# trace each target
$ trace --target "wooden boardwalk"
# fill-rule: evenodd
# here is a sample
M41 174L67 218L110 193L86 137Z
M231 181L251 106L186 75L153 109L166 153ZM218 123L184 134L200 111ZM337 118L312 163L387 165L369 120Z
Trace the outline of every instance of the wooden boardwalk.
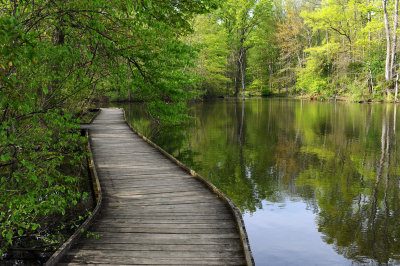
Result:
M192 177L185 171L139 137L133 133L124 120L123 113L121 109L103 109L99 115L90 126L91 145L96 168L103 192L103 199L101 211L89 231L99 235L99 239L82 237L62 258L60 265L91 264L134 265L146 264L159 265L246 265L245 255L235 218L227 204L200 181Z

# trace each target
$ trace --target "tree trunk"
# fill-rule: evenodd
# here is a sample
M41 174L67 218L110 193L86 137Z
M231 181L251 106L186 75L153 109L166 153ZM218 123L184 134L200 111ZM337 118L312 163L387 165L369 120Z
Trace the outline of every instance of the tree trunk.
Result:
M388 14L386 6L387 4L387 0L382 0L384 15L384 19L386 38L386 53L385 72L385 78L388 82L389 81L393 78L391 77L390 60L391 50L390 31L388 19Z
M243 100L245 100L245 71L246 65L245 67L246 61L246 50L243 48L240 49L240 54L238 60L240 68L241 78L242 90L243 96Z
M269 88L272 92L272 61L269 65Z
M397 115L397 104L394 105L393 121L393 134L396 135L396 123L397 119L396 121Z
M234 96L237 97L239 92L240 83L241 75L241 50L240 48L239 53L237 59L236 75L235 78L235 91Z
M371 68L369 65L369 72L370 88L370 94L373 94L374 93L373 78Z
M391 65L391 76L392 78L395 77L396 71L396 58L397 40L397 36L398 18L398 1L400 0L395 0L395 11L393 21L393 33L392 42Z
M398 84L399 74L396 75L395 90L395 97L394 101L397 102L398 92Z
M371 35L371 31L369 28L368 33L369 47L371 47L372 36ZM370 24L371 21L371 11L368 11L367 20ZM368 5L370 4L371 0L368 0Z

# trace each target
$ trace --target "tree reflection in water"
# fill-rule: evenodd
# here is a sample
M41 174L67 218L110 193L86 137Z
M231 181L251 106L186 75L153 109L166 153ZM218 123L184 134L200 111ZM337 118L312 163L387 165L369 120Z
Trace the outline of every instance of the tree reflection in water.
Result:
M331 245L337 253L355 262L400 263L400 238L399 161L397 149L397 106L392 104L369 104L305 102L298 100L276 99L247 99L245 105L242 101L229 100L195 104L192 115L197 118L192 124L183 127L157 128L143 114L138 106L126 106L130 122L137 128L152 138L155 142L208 179L231 198L243 212L253 213L263 208L263 202L284 202L289 198L300 198L315 213L317 230L322 234L323 241Z

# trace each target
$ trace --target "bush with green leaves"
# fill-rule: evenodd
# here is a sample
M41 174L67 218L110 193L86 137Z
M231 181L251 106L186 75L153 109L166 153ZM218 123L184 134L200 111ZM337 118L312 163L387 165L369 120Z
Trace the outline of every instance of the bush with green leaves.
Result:
M267 88L265 90L264 88L261 92L261 96L266 97L271 96L273 93L271 89Z

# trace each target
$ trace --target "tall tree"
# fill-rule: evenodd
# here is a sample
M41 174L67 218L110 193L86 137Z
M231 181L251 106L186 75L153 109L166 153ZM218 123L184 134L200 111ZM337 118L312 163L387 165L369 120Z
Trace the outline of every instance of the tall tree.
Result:
M200 15L196 17L193 23L193 33L186 37L186 42L194 49L199 50L195 65L189 70L202 77L199 86L205 97L216 97L228 94L225 84L230 81L225 75L228 51L226 33L224 27L219 23L217 13L213 13L204 15Z
M398 15L398 0L395 0L394 9L393 20L393 24L392 37L391 35L389 23L389 17L387 9L387 0L382 0L382 4L384 17L385 32L386 38L386 49L385 72L385 79L388 81L392 81L395 74L396 69L396 60L397 38ZM388 93L390 93L389 91L388 89Z
M304 53L304 49L308 46L306 34L310 31L306 26L300 16L299 8L294 4L290 4L285 7L287 14L277 26L277 31L275 35L280 51L280 74L281 86L286 88L294 86L294 82L296 81L296 71L300 70L305 62Z
M254 29L257 28L261 21L266 15L270 14L271 6L270 2L265 0L261 1L249 0L228 0L224 5L220 13L221 19L227 31L230 49L230 60L228 60L231 64L230 68L231 68L232 77L234 88L234 95L237 96L241 87L244 99L246 84L246 74L248 66L247 59L248 50L253 46L252 38L251 37L254 32Z

